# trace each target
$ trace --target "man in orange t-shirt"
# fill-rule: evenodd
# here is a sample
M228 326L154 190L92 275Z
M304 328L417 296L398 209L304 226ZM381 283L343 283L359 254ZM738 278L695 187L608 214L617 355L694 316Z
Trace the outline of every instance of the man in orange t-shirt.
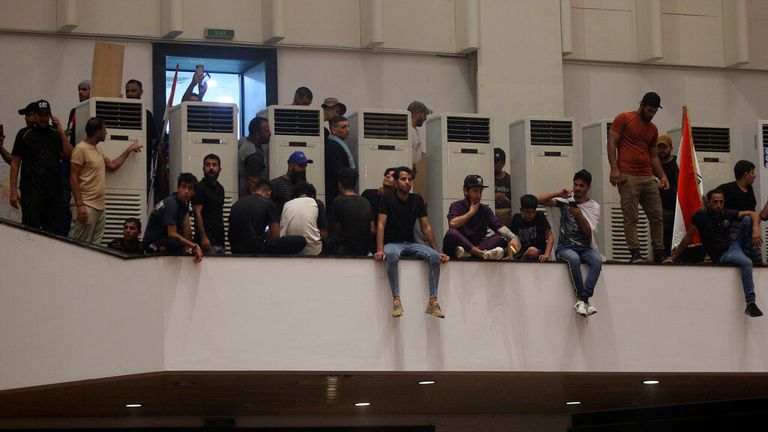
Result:
M663 240L663 216L659 188L666 190L670 185L661 165L656 148L658 133L657 127L651 122L658 109L662 108L660 96L654 92L648 92L644 96L637 110L620 114L614 119L608 138L607 149L610 168L610 183L618 188L624 221L624 229L627 245L631 253L630 263L640 263L644 260L640 252L637 231L637 223L639 216L638 203L641 205L649 221L654 258L654 262L660 263L666 258Z

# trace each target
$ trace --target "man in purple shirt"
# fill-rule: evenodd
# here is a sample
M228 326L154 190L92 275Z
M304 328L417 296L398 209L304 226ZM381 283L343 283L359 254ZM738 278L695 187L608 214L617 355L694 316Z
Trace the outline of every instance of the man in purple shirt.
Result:
M460 259L473 256L481 259L500 260L505 256L505 247L509 247L513 254L520 250L520 242L516 235L499 221L490 207L481 203L483 189L488 188L484 184L483 178L478 175L469 175L465 178L463 188L465 199L452 203L447 216L449 223L449 229L446 233L443 242L443 251L450 256ZM489 228L496 234L486 239L486 233Z

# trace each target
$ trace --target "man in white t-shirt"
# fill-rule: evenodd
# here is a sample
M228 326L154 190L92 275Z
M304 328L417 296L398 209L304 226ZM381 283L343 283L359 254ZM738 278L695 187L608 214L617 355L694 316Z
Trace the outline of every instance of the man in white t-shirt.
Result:
M280 223L280 237L291 236L303 236L307 243L304 249L299 252L300 255L319 255L323 248L323 241L328 237L328 223L324 204L316 199L316 189L311 183L301 182L294 186L294 192L296 197L287 202L283 207Z
M72 191L70 206L73 222L68 235L77 240L96 244L100 243L104 229L105 221L105 196L106 192L105 177L105 170L114 171L120 168L132 153L140 150L142 146L136 141L127 147L117 159L111 160L105 156L98 144L106 139L107 131L104 121L96 116L88 120L85 126L87 138L76 146L71 155L70 183Z
M423 197L426 202L428 195L427 179L428 175L427 168L427 158L426 143L422 139L418 128L422 127L427 118L433 112L422 102L418 101L414 101L409 104L407 109L411 114L411 126L413 130L411 131L412 159L414 174L414 193L417 193Z

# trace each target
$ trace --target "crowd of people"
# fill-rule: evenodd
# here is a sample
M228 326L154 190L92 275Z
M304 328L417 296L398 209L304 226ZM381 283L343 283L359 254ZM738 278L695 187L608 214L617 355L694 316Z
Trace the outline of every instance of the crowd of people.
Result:
M589 196L593 175L582 169L573 175L573 183L555 192L511 198L511 176L505 172L506 154L500 147L494 150L494 185L488 185L480 175L469 173L463 181L464 198L451 204L447 215L448 231L434 234L423 195L412 191L415 182L426 190L424 161L428 158L418 128L432 111L419 100L410 104L414 165L386 168L381 187L357 193L358 164L348 146L349 128L345 105L336 98L326 98L321 105L328 126L325 130L325 203L318 199L316 187L306 179L314 161L300 150L288 156L285 174L271 179L264 147L271 139L269 120L257 116L249 122L247 135L238 142L237 167L239 199L232 205L225 228L223 186L217 181L222 170L221 155L210 153L202 159L203 179L184 172L176 179L176 190L154 204L143 234L140 219L125 219L122 238L113 239L108 246L126 253L189 254L198 262L206 255L224 255L227 241L233 254L324 255L370 256L385 264L392 297L392 317L403 316L398 269L399 258L414 257L428 262L428 298L426 313L439 318L446 317L437 299L441 264L453 259L506 260L541 262L558 260L567 264L576 298L574 310L585 318L598 312L590 303L605 259L595 243L601 206ZM768 218L768 204L757 214L754 191L755 165L741 160L734 167L735 181L707 192L705 207L692 216L686 238L673 250L671 238L678 172L670 138L659 134L652 120L662 103L658 93L645 93L637 109L617 115L612 124L607 141L610 182L618 188L631 264L644 262L636 231L641 206L649 220L654 263L703 261L707 255L712 262L740 266L747 316L762 316L756 304L752 268L761 263L759 222ZM131 142L115 160L105 157L98 144L108 135L104 121L96 116L85 121L85 139L75 144L73 110L67 130L51 112L50 103L41 99L20 110L28 124L18 132L10 155L0 144L3 158L10 164L11 205L22 209L22 224L94 244L101 244L105 217L105 172L119 169L132 154L143 150L141 143ZM311 105L314 95L303 86L295 92L294 105ZM141 98L141 83L132 79L126 83L126 96ZM494 187L495 211L481 202L485 188ZM78 85L80 101L90 98L88 81ZM156 133L146 142L153 154L159 151ZM201 91L191 97L202 98L205 91L199 78L193 84ZM513 212L512 203L519 199L519 212ZM442 236L442 249L438 249L436 236ZM581 264L589 269L583 277ZM148 126L154 124L148 111Z

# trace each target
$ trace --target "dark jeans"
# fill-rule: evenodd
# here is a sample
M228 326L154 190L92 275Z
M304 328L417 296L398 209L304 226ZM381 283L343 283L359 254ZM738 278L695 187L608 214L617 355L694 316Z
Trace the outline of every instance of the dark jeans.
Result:
M504 247L508 244L500 234L496 233L491 237L483 239L475 245L457 230L455 229L449 229L446 233L443 240L443 252L453 258L456 258L456 248L459 246L463 247L466 252L469 252L473 247L477 247L481 250L489 250L498 247Z
M21 198L22 220L22 224L34 228L41 229L47 232L56 234L60 233L62 212L61 207L61 197L58 195L53 195L49 197L41 196L35 196L34 194L22 192Z

